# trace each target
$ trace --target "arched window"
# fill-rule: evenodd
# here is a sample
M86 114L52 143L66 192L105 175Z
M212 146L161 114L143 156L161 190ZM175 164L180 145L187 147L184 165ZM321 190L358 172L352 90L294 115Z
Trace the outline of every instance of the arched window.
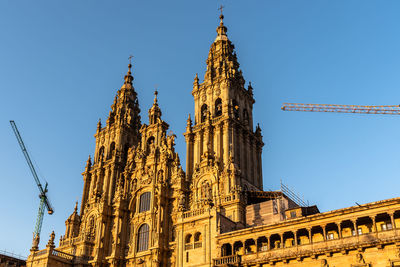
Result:
M115 150L115 142L112 142L109 149L108 159L112 158L113 155Z
M101 162L104 158L104 146L103 146L99 149L98 158L98 162Z
M146 224L144 224L139 228L138 232L137 247L137 252L145 251L148 250L149 244L149 226Z
M205 122L206 119L208 114L208 108L206 104L203 104L201 108L201 123Z
M200 232L196 232L194 236L194 247L195 249L198 248L202 247L202 236Z
M144 192L140 197L140 198L139 212L144 212L150 210L150 201L151 193L149 192Z
M215 117L221 116L222 114L222 102L221 98L218 98L215 102Z
M202 237L200 232L196 232L198 233L195 233L194 238L194 242L201 242L202 241Z
M193 241L192 236L193 235L189 234L187 236L186 234L185 241L185 250L188 250L193 248Z

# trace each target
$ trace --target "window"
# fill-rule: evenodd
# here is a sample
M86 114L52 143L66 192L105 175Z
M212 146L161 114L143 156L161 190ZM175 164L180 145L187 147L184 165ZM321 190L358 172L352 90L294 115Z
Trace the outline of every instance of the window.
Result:
M99 151L98 156L98 162L99 162L103 161L104 157L104 146L102 146Z
M208 115L208 108L206 104L203 104L201 108L201 123L205 122L206 119Z
M193 242L192 236L193 235L190 234L186 235L185 242L185 250L193 249L193 245L192 241Z
M110 146L108 157L108 159L111 159L114 153L115 149L115 142L112 142Z
M218 98L215 102L215 117L221 116L222 114L222 102L221 98Z
M333 240L334 238L334 234L332 233L328 233L327 238L327 240Z
M362 235L362 228L361 228L356 229L358 230L358 235ZM352 235L355 236L356 236L356 231L354 230L352 230Z
M291 218L296 218L296 211L291 211L290 214Z
M196 232L198 233L195 233L194 238L194 247L195 249L198 248L202 247L202 236L200 232Z
M382 231L391 230L393 229L392 224L389 222L385 222L385 223L381 225L381 229Z
M139 211L140 213L143 212L150 210L150 199L151 193L149 192L144 192L140 197L140 202Z
M149 227L147 224L143 224L139 229L138 231L137 250L139 252L148 250L149 244Z

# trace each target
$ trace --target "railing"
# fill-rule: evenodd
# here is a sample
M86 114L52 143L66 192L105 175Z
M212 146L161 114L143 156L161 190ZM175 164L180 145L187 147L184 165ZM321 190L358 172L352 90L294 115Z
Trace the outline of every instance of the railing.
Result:
M14 258L25 261L27 258L28 257L24 256L18 254L15 254L11 252L9 252L5 250L0 250L0 254Z
M197 248L201 248L202 246L202 242L201 241L199 242L195 242L194 245L195 250Z
M191 244L185 244L185 250L188 250L193 249L193 244L189 243Z
M214 266L218 266L230 264L236 264L241 262L241 256L239 255L234 255L230 256L227 256L218 258L213 260L214 264Z
M280 260L286 258L292 258L317 253L337 252L350 249L357 247L365 247L373 245L390 243L400 241L400 236L396 234L396 230L389 230L387 231L366 233L358 236L353 236L317 242L283 248L277 248L268 250L266 246L260 247L258 251L260 253L258 257L267 255L270 260ZM243 260L250 261L256 260L255 255L257 254L245 254Z
M203 209L196 209L198 210L188 211L183 213L183 218L187 218L200 215L204 213L206 211Z
M52 250L52 255L55 256L69 260L73 260L74 258L74 256L70 254L56 250L54 250L56 249Z

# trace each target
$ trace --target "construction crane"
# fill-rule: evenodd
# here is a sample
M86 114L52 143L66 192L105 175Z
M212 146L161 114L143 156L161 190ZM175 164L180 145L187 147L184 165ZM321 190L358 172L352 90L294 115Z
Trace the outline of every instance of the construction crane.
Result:
M12 119L10 123L16 137L29 167L36 183L39 189L40 195L39 193L40 203L34 232L33 241L33 247L37 248L39 243L44 214L45 207L50 215L54 213L54 211L47 196L48 188L47 190L48 185L47 181L44 188L43 188L36 171L33 165L27 150L25 146L21 136L15 123Z
M293 111L316 112L325 112L348 113L373 114L399 115L400 115L400 105L392 105L374 106L352 105L347 105L325 104L314 104L292 103L283 103L281 109L285 111Z

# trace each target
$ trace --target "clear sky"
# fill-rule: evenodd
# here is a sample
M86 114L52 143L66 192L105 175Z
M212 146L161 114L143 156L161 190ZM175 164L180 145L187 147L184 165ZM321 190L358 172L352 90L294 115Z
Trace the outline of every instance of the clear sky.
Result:
M255 123L259 122L262 127L265 145L263 152L264 189L278 190L280 179L312 204L317 204L322 212L399 196L400 116L288 112L280 111L283 102L377 105L400 104L400 0L310 0L210 1L117 1L87 0L83 1L1 0L0 5L0 189L0 247L26 256L29 252L39 201L37 188L9 124L10 119L15 120L31 155L37 164L41 179L49 182L49 196L55 208L55 213L44 218L41 247L46 244L51 230L55 230L58 239L65 230L64 222L72 211L76 200L80 201L83 183L81 174L89 154L93 155L96 125L99 118L105 121L117 90L122 85L130 54L134 54L133 65L134 84L139 96L143 122L147 122L147 111L152 104L154 87L158 88L163 117L177 136L177 149L183 163L185 158L184 130L188 113L193 113L192 84L196 72L202 81L206 66L205 61L218 24L218 5L223 4L228 36L233 41L246 82L252 81L256 100L254 111Z

